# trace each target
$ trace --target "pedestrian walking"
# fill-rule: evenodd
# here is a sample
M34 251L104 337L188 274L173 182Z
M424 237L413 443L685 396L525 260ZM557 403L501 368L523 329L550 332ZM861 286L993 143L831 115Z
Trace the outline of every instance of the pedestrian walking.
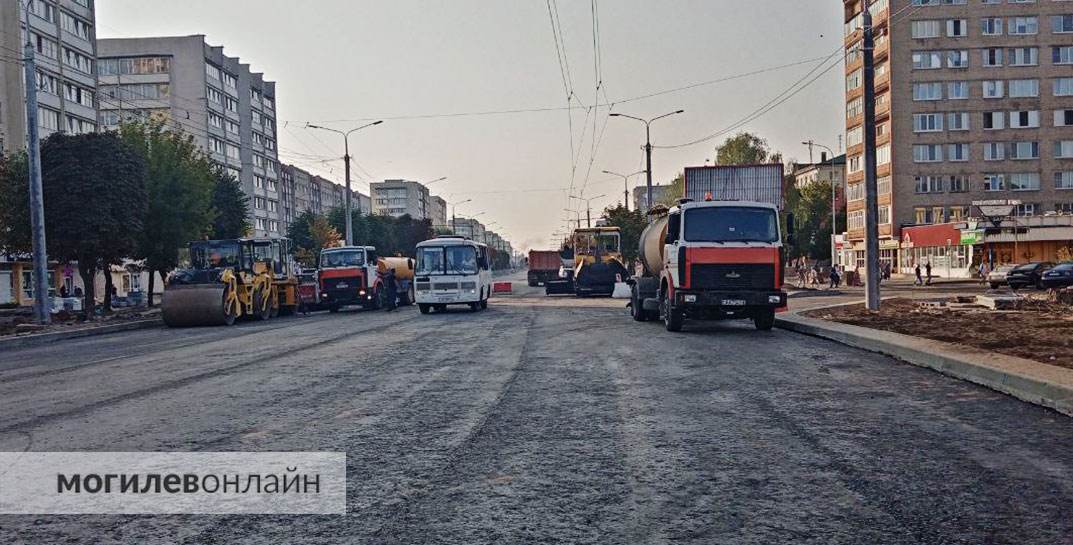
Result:
M837 266L832 266L830 270L829 281L829 288L832 289L839 287L840 281L840 275L838 271Z
M924 285L921 267L919 263L920 262L916 262L914 272L915 270L915 278L914 285L920 285L920 286Z
M394 268L390 268L387 272L384 279L384 288L386 291L386 299L387 311L394 311L397 307L397 295L398 291L397 286L397 282Z
M981 261L979 266L978 273L982 283L986 285L988 281L989 268L986 261Z
M932 281L932 265L928 259L925 266L926 270L926 285L931 285Z

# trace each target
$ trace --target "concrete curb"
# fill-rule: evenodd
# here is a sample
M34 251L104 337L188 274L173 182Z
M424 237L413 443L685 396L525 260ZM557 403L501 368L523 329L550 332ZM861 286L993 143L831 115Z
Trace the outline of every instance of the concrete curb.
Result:
M94 336L157 327L163 325L162 319L158 318L132 321L124 323L66 331L61 331L20 336L7 339L0 339L0 352L6 350L36 346L70 339Z
M952 344L879 330L804 317L792 312L776 316L775 326L783 329L835 341L853 347L890 356L917 366L930 368L946 375L968 381L1012 396L1024 401L1049 408L1069 416L1073 416L1073 370L1045 364L1030 360Z

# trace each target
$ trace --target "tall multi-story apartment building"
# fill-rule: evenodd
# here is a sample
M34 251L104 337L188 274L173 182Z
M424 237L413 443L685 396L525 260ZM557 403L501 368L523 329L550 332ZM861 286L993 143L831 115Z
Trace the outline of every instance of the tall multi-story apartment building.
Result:
M370 190L373 209L373 213L399 217L407 214L416 219L432 218L435 225L433 214L437 209L438 205L433 203L427 187L419 182L397 179L370 183ZM446 218L446 203L443 203L444 219Z
M98 41L101 127L114 128L123 120L159 119L190 134L207 152L212 159L239 179L251 203L251 222L257 237L278 237L285 234L277 146L275 83L254 72L238 58L225 55L222 47L208 45L203 36L104 39Z
M292 165L281 165L281 185L284 232L297 217L307 211L320 215L327 214L333 209L345 207L345 187L329 180ZM352 191L352 207L363 214L371 214L371 206L369 197L357 191Z
M447 228L447 203L441 196L430 196L428 199L428 216L434 228Z
M1015 211L1020 217L1072 211L1073 202L1073 1L1057 0L844 0L845 44L848 239L858 264L864 263L864 225L862 11L867 3L873 16L875 40L876 145L881 261L896 262L903 229L910 226L962 221L974 213L972 201L1014 198L1023 202Z
M484 242L485 230L485 226L475 219L458 217L451 219L450 223L453 233L462 236L466 237L478 242Z
M9 0L0 3L0 114L0 153L26 148L26 134L25 95L23 65L19 62L27 37L24 8L29 7L29 38L35 49L38 120L42 139L55 132L76 134L97 131L96 28L93 0Z

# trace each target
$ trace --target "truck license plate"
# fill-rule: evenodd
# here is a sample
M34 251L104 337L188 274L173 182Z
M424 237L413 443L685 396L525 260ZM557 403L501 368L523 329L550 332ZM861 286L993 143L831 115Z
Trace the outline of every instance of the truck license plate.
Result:
M746 306L746 300L735 299L725 299L720 302L724 306Z
M347 283L338 283L337 286L337 288L343 289L349 287L349 284Z

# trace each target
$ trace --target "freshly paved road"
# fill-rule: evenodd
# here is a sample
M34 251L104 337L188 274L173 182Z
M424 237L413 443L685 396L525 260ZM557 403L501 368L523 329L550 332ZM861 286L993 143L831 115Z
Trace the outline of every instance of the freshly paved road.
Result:
M387 543L806 543L919 544L958 543L1073 543L1073 421L1056 413L918 368L818 339L781 331L761 333L744 323L702 324L679 334L629 320L621 301L544 297L522 287L523 295L495 299L487 312L421 316L414 310L321 314L226 328L139 331L0 353L0 450L175 451L307 450L346 451L348 458L348 515L342 516L0 516L0 543L258 544Z

